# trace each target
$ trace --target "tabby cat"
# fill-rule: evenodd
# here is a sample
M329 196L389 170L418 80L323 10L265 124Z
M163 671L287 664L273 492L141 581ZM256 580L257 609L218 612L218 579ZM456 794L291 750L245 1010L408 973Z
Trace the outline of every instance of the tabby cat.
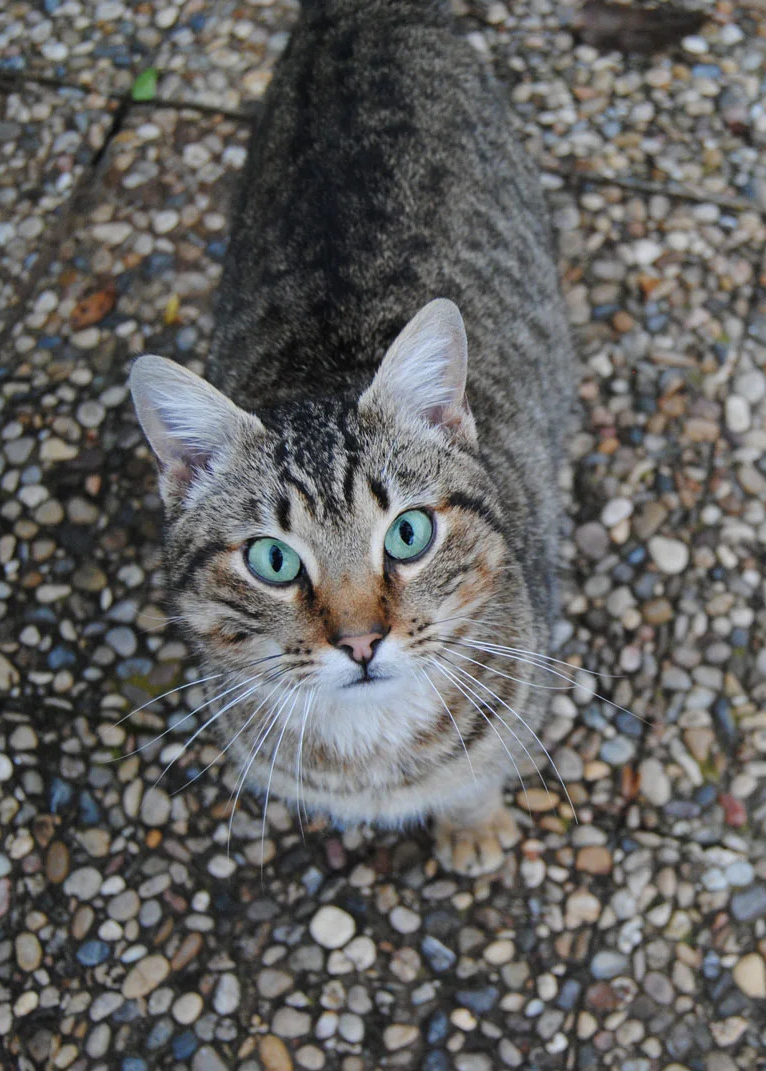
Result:
M250 149L224 271L207 382L162 356L142 356L132 366L131 386L139 420L158 459L167 524L165 565L175 604L211 679L209 714L243 784L344 824L369 821L392 825L435 817L438 856L444 865L469 874L496 869L517 834L501 797L504 779L541 748L536 734L546 714L540 680L556 606L557 464L569 404L570 344L539 182L513 134L504 94L435 0L306 0L287 49L277 66Z

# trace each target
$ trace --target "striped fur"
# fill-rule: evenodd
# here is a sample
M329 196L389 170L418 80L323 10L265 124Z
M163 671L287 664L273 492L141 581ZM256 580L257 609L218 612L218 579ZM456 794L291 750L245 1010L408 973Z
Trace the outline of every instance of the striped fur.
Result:
M473 811L513 769L507 750L520 766L537 744L515 715L537 731L545 714L536 668L460 645L483 640L545 654L556 604L557 466L568 407L571 351L539 183L515 140L502 91L452 31L440 5L421 0L316 0L305 8L271 84L262 121L254 133L224 273L209 378L237 410L208 384L208 418L200 410L199 383L175 386L176 415L169 417L148 380L168 374L163 364L137 365L132 380L140 416L159 458L167 519L166 557L170 586L196 648L212 672L225 672L218 694L260 672L264 676L216 700L218 734L248 784L346 821L400 822L434 813L451 820ZM406 323L436 296L458 304L469 340L466 398L455 353L441 366L433 325L421 341L437 355L427 377L417 371L433 354L374 375ZM290 588L271 588L248 573L242 547L258 535L277 536L302 555L306 575ZM385 529L400 512L426 506L436 518L436 538L428 554L414 565L397 566L383 555ZM370 668L386 679L355 686L360 669L334 644L338 636L366 632L374 622L386 631ZM455 666L475 674L494 695L471 683Z

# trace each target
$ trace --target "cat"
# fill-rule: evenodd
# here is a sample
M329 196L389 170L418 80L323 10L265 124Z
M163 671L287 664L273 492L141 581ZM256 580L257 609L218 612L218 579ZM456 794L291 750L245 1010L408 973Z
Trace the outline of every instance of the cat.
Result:
M434 817L437 856L444 866L470 875L495 870L519 834L503 800L504 780L541 749L537 734L547 714L538 685L556 612L557 469L570 406L571 344L540 182L515 138L503 91L435 0L308 0L276 69L249 150L223 274L207 381L157 355L138 357L129 378L139 421L157 457L166 518L165 561L172 598L208 674L215 675L210 709L227 757L238 764L240 784L289 801L301 811L327 814L339 824L370 822L393 826Z

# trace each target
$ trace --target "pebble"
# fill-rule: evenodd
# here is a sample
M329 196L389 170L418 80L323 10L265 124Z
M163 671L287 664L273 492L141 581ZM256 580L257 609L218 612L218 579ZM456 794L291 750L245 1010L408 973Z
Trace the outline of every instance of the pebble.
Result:
M578 852L576 862L576 870L592 874L607 874L611 872L613 864L612 856L607 848L599 845L592 845L581 848Z
M414 1025L408 1024L391 1024L383 1031L383 1041L386 1049L390 1052L398 1051L414 1043L418 1036L418 1029Z
M737 891L731 898L731 913L737 921L750 922L766 915L766 886L755 884L746 889Z
M293 1062L288 1049L284 1042L274 1034L267 1034L259 1040L258 1047L259 1055L265 1071L293 1071ZM303 1063L302 1066L310 1068L310 1064ZM324 1061L318 1067L324 1066Z
M689 561L689 551L687 545L678 540L662 536L653 536L648 543L649 553L660 571L668 575L675 575L685 571Z
M304 1036L311 1030L311 1018L308 1013L289 1007L283 1007L276 1012L272 1021L272 1029L280 1038L292 1039Z
M603 950L595 954L590 965L591 973L595 978L609 980L627 971L629 966L628 958L622 953L610 950Z
M66 844L61 841L55 840L50 843L46 856L45 872L48 881L54 884L60 884L65 881L69 873L70 865L70 855Z
M146 996L164 981L170 971L170 965L167 959L162 954L151 954L143 958L134 966L130 970L124 980L121 989L123 996L130 1000Z
M16 960L20 969L26 972L36 971L42 961L42 948L36 934L25 932L16 936L15 943Z
M766 999L766 963L761 955L752 952L740 958L732 970L732 976L739 989L747 996L754 999Z
M439 973L450 969L454 964L457 958L455 953L436 938L429 934L421 943L421 950L423 954L429 962L433 970Z
M179 1024L188 1025L196 1021L199 1017L204 1007L204 1002L199 993L194 992L190 992L181 995L174 1002L172 1006L172 1013L173 1017Z
M221 1015L231 1015L239 1006L241 998L240 982L235 974L231 972L225 972L220 977L214 993L213 1004L216 1011Z
M392 926L398 933L407 934L415 932L421 926L421 920L418 914L403 906L399 905L393 909L389 917Z
M310 922L309 930L316 943L327 949L335 949L343 947L354 935L356 927L353 917L341 909L333 905L325 905L318 910Z

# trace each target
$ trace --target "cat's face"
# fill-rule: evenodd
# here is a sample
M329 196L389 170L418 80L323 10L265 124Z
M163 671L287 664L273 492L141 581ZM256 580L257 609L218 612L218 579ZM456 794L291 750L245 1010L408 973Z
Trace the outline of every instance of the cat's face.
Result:
M360 399L302 402L264 413L264 419L243 412L203 381L161 358L142 358L131 382L142 423L162 463L161 486L168 513L166 559L177 606L207 664L225 672L249 708L264 703L251 732L268 716L304 732L344 755L406 746L445 717L434 661L447 639L464 634L498 594L506 546L493 492L476 454L474 425L465 405L465 341L457 310L447 302L433 302L407 327L390 351L372 385ZM249 729L243 740L249 747L255 739ZM234 706L228 724L242 715Z

